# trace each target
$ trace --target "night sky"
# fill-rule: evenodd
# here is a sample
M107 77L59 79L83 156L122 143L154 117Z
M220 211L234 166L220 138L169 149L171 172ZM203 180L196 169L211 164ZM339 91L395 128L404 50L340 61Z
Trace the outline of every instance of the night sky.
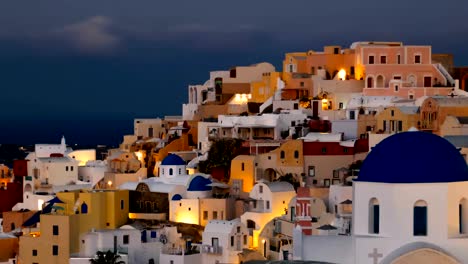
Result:
M183 103L187 101L187 85L204 83L209 78L209 71L224 70L236 65L247 65L264 61L274 64L279 71L284 52L321 50L323 45L339 45L347 47L354 41L401 41L410 45L432 45L434 53L452 53L457 66L468 65L468 1L461 0L433 1L406 0L380 1L371 0L355 1L344 0L326 1L301 0L291 1L262 0L248 1L197 1L59 0L17 0L0 2L0 143L59 143L61 135L65 135L69 144L119 144L124 134L131 134L133 130L133 118L162 117L166 115L181 115Z

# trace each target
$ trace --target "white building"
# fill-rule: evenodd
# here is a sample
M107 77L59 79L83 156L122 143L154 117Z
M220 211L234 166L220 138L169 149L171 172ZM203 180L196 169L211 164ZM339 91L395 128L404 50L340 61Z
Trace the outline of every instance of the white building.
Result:
M287 182L260 182L255 184L249 195L250 201L250 206L249 211L245 212L241 217L242 223L246 225L249 230L250 239L249 246L256 247L260 246L258 239L260 233L268 222L277 217L287 213L289 204L296 194L295 190L291 184Z
M300 228L294 232L294 259L300 259L341 263L370 264L378 263L382 264L425 263L465 263L468 258L468 201L468 167L459 150L446 140L436 135L422 132L403 132L388 137L374 147L362 165L359 176L353 186L353 236L299 236ZM340 248L340 250L331 252L330 248Z
M209 264L224 263L239 263L239 258L238 254L245 248L248 248L248 236L249 232L245 225L238 219L229 221L215 220L209 221L203 233L203 240L201 248L203 255L203 263Z

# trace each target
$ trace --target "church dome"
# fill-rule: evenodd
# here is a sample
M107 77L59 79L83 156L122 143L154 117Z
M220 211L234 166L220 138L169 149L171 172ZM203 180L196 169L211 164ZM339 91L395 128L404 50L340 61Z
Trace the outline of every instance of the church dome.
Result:
M177 166L182 165L186 165L185 161L179 156L175 154L170 154L165 158L164 158L161 164L162 165Z
M362 164L359 175L356 181L367 182L398 183L427 183L450 182L468 181L468 169L467 164L457 148L445 139L436 135L430 133L414 131L416 132L405 132L396 134L389 137L377 144L368 155Z

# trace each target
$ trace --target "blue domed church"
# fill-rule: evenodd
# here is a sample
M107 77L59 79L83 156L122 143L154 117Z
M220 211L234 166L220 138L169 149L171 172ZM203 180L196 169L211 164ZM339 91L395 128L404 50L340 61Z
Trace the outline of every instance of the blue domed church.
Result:
M366 264L436 263L468 263L468 200L468 167L459 150L446 140L434 134L416 131L395 134L382 141L372 149L363 163L358 177L354 183L353 215L354 251L354 263Z

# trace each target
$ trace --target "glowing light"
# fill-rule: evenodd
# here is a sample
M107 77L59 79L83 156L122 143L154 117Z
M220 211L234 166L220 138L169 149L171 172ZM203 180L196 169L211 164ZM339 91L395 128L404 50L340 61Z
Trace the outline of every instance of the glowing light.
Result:
M110 179L107 183L109 187L111 187L113 183L112 182Z
M136 155L139 161L142 161L143 159L143 154L140 152L135 152Z
M343 69L342 69L338 72L338 76L340 80L345 80L346 78L346 71Z
M265 244L266 242L266 240L264 239L262 239L262 244Z
M246 104L248 101L248 99L251 99L251 94L236 94L234 98L231 103L234 104Z
M38 210L42 210L42 207L44 203L44 200L40 199L38 201Z
M328 100L326 99L322 99L322 103L328 103Z

